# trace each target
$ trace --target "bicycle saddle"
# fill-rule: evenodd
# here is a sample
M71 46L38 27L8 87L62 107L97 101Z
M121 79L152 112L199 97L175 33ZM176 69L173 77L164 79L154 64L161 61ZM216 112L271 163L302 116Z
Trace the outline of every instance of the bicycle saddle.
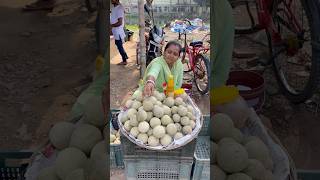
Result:
M190 45L191 46L196 47L200 47L204 44L203 43L202 41L193 41L195 42L191 42Z

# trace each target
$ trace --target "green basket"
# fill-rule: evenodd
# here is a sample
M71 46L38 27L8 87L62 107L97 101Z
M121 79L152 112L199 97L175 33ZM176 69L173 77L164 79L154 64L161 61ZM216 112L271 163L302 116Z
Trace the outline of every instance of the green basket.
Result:
M209 135L210 119L210 115L203 115L203 124L201 129L198 135L199 136L207 136Z
M210 180L210 137L208 136L200 136L202 137L198 137L197 140L196 149L194 155L195 160L193 173L192 180Z
M110 144L110 167L117 168L124 168L123 156L123 152L121 144Z
M123 155L123 150L121 144L110 144L110 167L115 168L124 168ZM116 120L117 116L120 111L115 109L112 109L110 112L110 127L114 128L114 123L111 121L118 122L113 120Z
M113 146L110 144L110 157L109 161L111 169L112 168L117 168L116 158Z
M0 179L3 180L25 180L24 175L27 169L28 164L33 153L34 152L26 151L0 151Z

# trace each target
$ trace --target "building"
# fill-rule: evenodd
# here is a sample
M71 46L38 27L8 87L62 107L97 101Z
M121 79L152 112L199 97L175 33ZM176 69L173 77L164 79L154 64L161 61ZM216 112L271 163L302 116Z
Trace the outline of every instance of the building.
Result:
M154 0L153 2L154 14L155 17L160 17L164 16L172 18L194 18L199 17L197 18L209 17L210 11L210 7L205 5L201 5L196 2L193 0ZM121 2L125 7L128 14L137 15L138 13L138 0L122 0ZM209 0L204 0L205 3L205 1L209 2Z

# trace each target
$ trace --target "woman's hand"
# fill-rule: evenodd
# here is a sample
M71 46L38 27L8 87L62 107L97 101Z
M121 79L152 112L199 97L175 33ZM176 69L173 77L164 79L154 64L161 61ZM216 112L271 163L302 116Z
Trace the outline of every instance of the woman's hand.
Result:
M145 84L143 94L143 96L147 96L148 97L152 95L155 87L154 83L153 83L149 81Z

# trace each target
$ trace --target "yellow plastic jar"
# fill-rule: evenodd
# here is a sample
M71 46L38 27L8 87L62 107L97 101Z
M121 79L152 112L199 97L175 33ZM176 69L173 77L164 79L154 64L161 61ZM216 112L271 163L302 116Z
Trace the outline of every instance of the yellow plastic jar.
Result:
M240 128L242 128L245 124L245 123L249 116L250 110L246 102L239 94L239 90L234 86L220 86L222 87L212 89L210 95L210 100L213 113L223 113L229 115L229 117L233 120L235 127Z

